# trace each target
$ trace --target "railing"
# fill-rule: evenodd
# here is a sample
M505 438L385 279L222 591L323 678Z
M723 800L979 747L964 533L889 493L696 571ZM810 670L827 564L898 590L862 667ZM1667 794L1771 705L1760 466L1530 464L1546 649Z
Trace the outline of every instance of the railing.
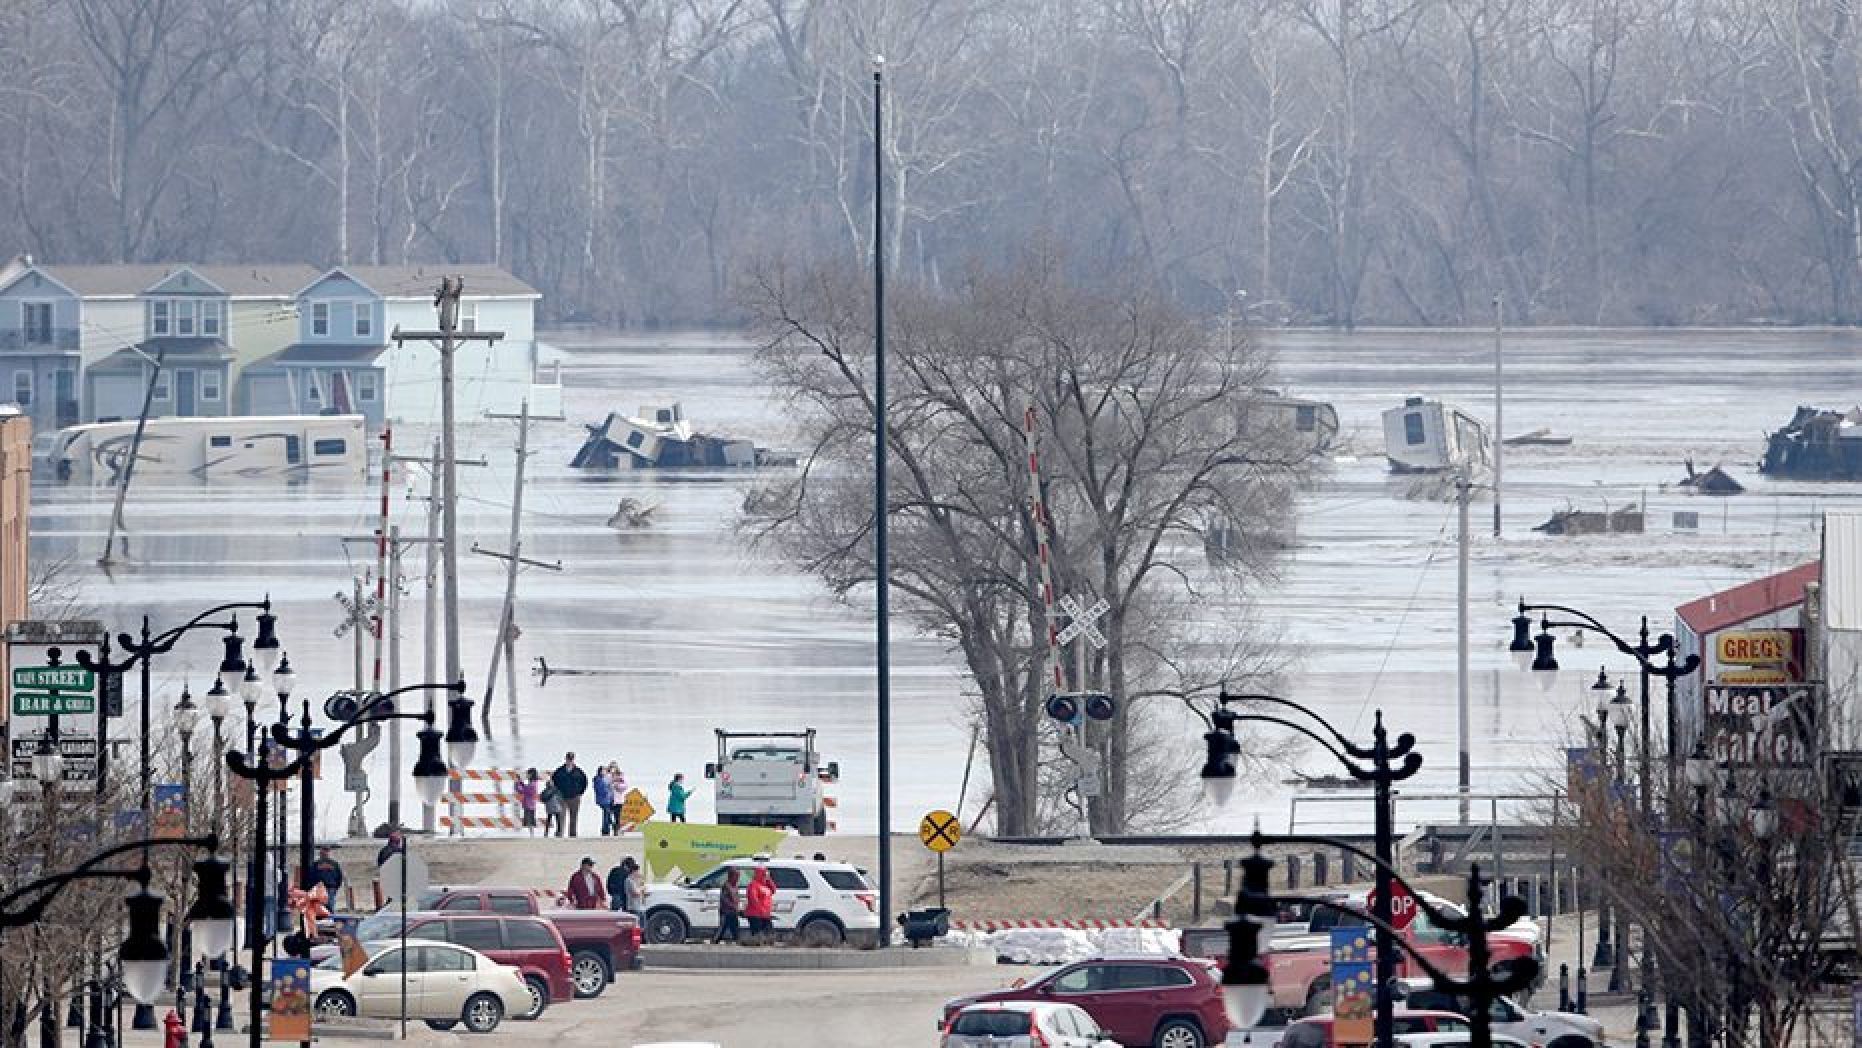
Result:
M46 353L79 351L80 346L79 330L74 328L58 328L29 331L23 328L0 330L0 352Z

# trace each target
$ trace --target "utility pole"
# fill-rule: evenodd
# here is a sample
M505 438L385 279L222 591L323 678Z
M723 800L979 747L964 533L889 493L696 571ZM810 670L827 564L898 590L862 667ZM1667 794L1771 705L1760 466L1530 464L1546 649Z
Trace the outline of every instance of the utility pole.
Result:
M875 459L874 482L874 551L876 590L876 690L878 837L878 910L882 917L877 946L883 948L889 945L892 879L890 827L891 808L889 589L890 575L888 532L889 489L888 480L888 418L887 407L884 287L885 282L883 144L883 56L874 54L872 70L873 102L873 189L874 367Z
M385 642L387 671L386 692L400 688L401 678L400 653L402 611L403 555L406 545L426 543L430 562L437 540L432 538L403 538L398 524L389 527L386 544L388 584L384 596L385 619L383 635ZM389 771L388 826L400 828L402 747L398 721L388 721L376 727L386 732L389 742ZM344 536L344 543L365 543L381 548L383 542L376 536ZM379 678L372 689L377 692L383 691Z
M1494 453L1493 488L1494 501L1493 524L1493 536L1499 538L1502 532L1502 465L1504 442L1503 429L1503 298L1497 291L1493 297L1494 316L1494 424L1493 449Z
M494 641L481 707L481 723L489 727L489 713L501 657L505 660L508 669L514 661L515 603L518 572L521 565L530 562L523 559L521 533L524 489L528 451L529 404L527 399L521 403L508 552L506 556L507 579L498 632ZM507 702L515 713L515 675L512 671L507 686ZM489 555L498 555L474 546L474 552ZM560 570L559 564L542 566Z
M155 356L150 360L151 366L143 403L133 435L128 454L121 467L104 549L98 563L106 568L114 562L113 551L119 529L126 530L123 520L124 505L135 463L138 459L151 407L154 392L162 370L165 353L164 347L157 349ZM123 552L127 555L127 538L125 538Z
M465 286L462 276L443 277L435 296L438 330L405 332L397 328L392 335L398 347L410 339L426 340L439 349L441 369L441 449L439 460L441 475L441 526L446 682L463 680L460 649L457 582L457 516L455 396L455 353L460 342L493 343L503 338L503 332L484 331L458 332L459 303Z
M1469 604L1470 510L1471 482L1465 471L1456 481L1458 509L1457 603L1458 788L1460 825L1468 825L1470 816L1471 766L1470 747Z

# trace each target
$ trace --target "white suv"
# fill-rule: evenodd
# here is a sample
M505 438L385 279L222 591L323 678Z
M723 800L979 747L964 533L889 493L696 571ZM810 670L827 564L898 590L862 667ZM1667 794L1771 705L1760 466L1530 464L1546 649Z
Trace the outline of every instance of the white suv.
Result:
M774 884L773 927L780 933L789 933L808 945L837 945L851 941L863 945L875 943L881 927L876 891L859 868L843 862L760 857L729 860L697 879L676 884L649 884L641 911L646 942L656 944L679 943L695 936L710 938L719 926L718 900L728 869L739 870L739 903L757 866L766 866Z

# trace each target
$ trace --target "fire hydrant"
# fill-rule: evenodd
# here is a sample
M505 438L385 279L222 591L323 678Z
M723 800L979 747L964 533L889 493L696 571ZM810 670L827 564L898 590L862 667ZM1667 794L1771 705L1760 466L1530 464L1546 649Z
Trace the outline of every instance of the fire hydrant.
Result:
M164 1036L164 1048L186 1048L188 1041L188 1036L185 1024L175 1010L170 1009L163 1020Z

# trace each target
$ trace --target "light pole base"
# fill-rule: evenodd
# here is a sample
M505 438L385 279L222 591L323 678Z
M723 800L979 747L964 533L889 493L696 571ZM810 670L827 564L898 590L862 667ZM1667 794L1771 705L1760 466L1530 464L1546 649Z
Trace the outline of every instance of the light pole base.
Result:
M157 1028L154 1006L146 1004L138 1003L135 1008L132 1020L132 1029L139 1030L152 1030Z

